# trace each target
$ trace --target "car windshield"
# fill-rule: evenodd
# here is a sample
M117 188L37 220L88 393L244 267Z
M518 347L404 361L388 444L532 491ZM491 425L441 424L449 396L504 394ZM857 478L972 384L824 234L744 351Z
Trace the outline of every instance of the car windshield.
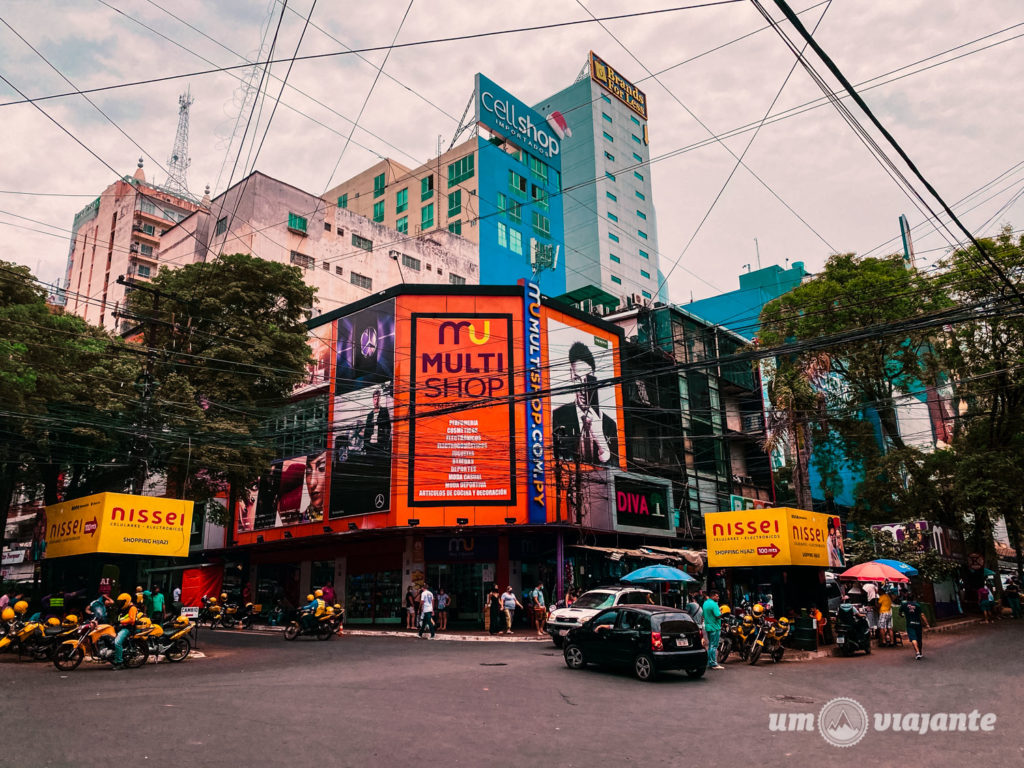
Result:
M669 614L667 615L656 615L653 617L655 630L667 635L676 634L680 634L694 630L696 626L692 619L686 614Z
M614 601L614 594L599 592L587 592L582 595L573 603L572 607L583 609L601 609L612 605Z

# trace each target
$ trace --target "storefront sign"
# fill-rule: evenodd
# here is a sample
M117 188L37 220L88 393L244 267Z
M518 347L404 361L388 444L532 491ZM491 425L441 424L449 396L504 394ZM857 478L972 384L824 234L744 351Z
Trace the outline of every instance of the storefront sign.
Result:
M18 564L25 562L26 556L26 550L21 549L19 550L14 550L4 551L0 557L0 564L5 565L3 566Z
M530 523L542 524L547 521L545 468L544 409L543 398L532 395L542 389L541 320L541 288L533 281L525 283L524 290L525 391L528 395L526 402L527 423L526 428L528 500L528 518Z
M808 565L827 568L830 564L830 535L829 516L797 509L782 508L705 514L708 552L708 566L713 567L727 567Z
M670 501L670 486L666 483L638 480L622 475L616 475L613 482L616 527L653 529L666 531L672 528L672 520Z
M648 118L646 97L644 93L591 51L590 56L590 66L592 79L600 84L614 96L644 119Z
M111 493L102 493L47 507L46 556L51 558L98 552L158 556L187 556L191 529L193 502L172 499Z
M454 537L432 537L426 539L424 549L426 560L430 563L439 563L459 561L494 561L498 554L497 537L456 536Z
M507 314L412 314L412 372L410 380L410 440L412 451L409 462L408 501L409 506L508 506L516 503L514 379L513 375L512 316Z
M476 76L476 115L478 122L511 141L523 149L554 165L556 169L560 169L560 146L559 139L545 118L479 72Z

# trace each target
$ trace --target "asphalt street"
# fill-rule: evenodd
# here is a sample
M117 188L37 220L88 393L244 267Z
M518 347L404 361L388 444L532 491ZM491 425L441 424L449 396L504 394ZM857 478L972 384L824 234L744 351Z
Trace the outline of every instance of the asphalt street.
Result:
M652 683L640 683L626 673L593 669L570 671L551 643L441 642L410 638L349 636L324 642L303 638L288 644L280 635L203 632L199 639L204 658L114 673L105 665L87 664L66 674L51 666L0 656L0 766L297 766L382 766L429 765L496 766L725 765L731 762L791 766L826 761L831 766L923 766L1020 765L1024 759L1024 739L1021 734L1024 622L1005 622L927 637L926 659L915 661L909 649L877 649L871 656L749 666L730 659L726 669L695 681L673 672ZM874 714L994 713L993 729L952 733L875 731L873 725L856 745L842 749L827 743L816 727L819 710L834 697L850 697L862 705L872 724ZM770 729L771 715L813 713L813 731L781 732Z

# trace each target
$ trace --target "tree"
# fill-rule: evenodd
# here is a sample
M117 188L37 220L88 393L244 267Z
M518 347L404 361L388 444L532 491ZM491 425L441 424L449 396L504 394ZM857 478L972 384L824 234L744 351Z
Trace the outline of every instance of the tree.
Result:
M264 420L284 403L302 377L310 357L305 321L310 315L315 289L304 283L301 269L243 254L234 254L172 270L162 270L151 284L129 292L128 308L139 320L146 346L153 351L142 386L153 405L140 415L137 459L145 451L147 471L166 470L169 484L197 501L209 498L229 484L240 485L257 478L274 454L274 446L263 430Z
M808 510L813 509L809 474L810 440L810 429L808 414L818 412L819 398L804 373L789 360L782 360L771 366L765 366L771 370L764 379L772 408L767 415L766 437L762 446L766 453L784 452L792 456L793 462L786 474L785 485L792 491L795 507Z
M873 333L834 345L826 350L809 350L795 354L786 362L805 376L821 399L821 408L809 417L815 464L821 471L825 494L844 463L866 478L901 482L903 478L886 473L882 466L886 447L902 451L908 447L900 430L897 415L900 391L920 388L922 382L934 382L933 333L926 329L883 335ZM761 315L760 346L770 349L791 341L810 341L834 334L877 326L898 328L904 321L953 304L942 288L906 267L901 257L858 258L852 254L832 255L819 275L765 306ZM862 503L859 512L879 516L892 514L891 508L869 508ZM869 412L877 418L879 433L865 417Z
M120 418L129 395L122 388L123 377L132 377L138 366L136 358L120 340L110 337L103 329L92 327L79 318L49 310L44 293L27 268L0 261L0 404L0 513L0 540L13 496L19 486L42 486L46 503L57 502L57 476L70 465L93 467L98 474L123 471L124 424Z

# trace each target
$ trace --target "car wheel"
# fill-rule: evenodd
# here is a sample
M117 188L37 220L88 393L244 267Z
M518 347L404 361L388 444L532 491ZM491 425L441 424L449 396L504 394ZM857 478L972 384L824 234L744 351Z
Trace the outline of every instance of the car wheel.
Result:
M656 678L657 674L653 659L649 654L639 654L634 661L634 674L639 680L647 682L652 681Z
M557 636L552 636L553 645L557 648L562 648L564 644L564 637L555 635Z
M283 635L285 640L290 641L294 640L300 635L300 626L295 622L291 622L284 631Z
M566 665L571 669L583 669L586 665L586 661L582 650L578 645L572 644L568 644L565 648L563 653Z
M702 668L686 670L686 673L689 678L696 679L703 677L706 671L706 667L700 667Z

